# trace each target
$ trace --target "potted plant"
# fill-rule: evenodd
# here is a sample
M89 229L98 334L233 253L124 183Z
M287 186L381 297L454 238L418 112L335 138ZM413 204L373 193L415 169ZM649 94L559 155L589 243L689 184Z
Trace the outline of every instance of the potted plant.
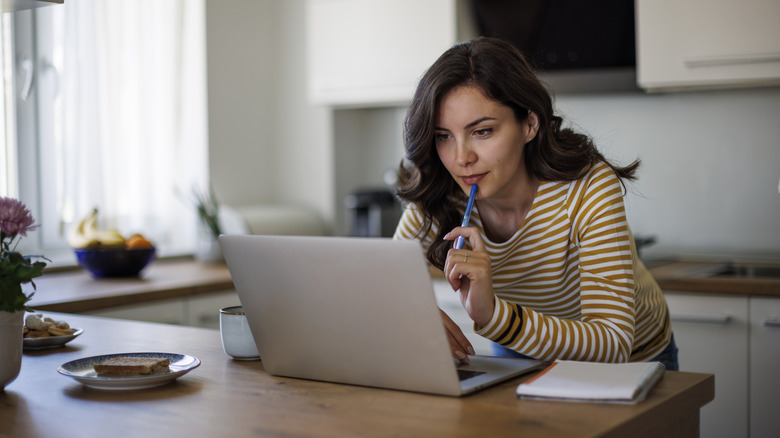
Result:
M23 328L25 311L33 310L27 305L36 287L32 279L41 275L47 263L35 259L46 259L41 256L25 256L16 251L17 240L38 227L31 214L24 204L14 198L0 197L0 390L17 377L20 369L23 344ZM28 283L32 285L33 291L28 295L23 290L21 286Z
M198 235L198 239L196 245L195 258L202 263L222 263L224 260L218 238L222 231L219 216L219 205L211 188L205 193L193 189L194 204L199 218Z

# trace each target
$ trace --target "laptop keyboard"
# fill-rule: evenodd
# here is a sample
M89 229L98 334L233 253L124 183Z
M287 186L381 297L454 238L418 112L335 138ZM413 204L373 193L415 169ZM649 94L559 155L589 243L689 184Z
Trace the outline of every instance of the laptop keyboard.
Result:
M484 373L486 372L469 370L457 369L459 380L460 381L462 381L479 375L486 374Z

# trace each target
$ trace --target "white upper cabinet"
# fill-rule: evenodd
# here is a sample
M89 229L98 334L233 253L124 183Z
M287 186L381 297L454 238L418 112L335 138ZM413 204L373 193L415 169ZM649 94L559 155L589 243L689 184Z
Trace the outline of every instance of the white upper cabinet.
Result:
M637 32L637 77L639 86L649 91L683 89L754 86L780 84L780 0L636 0Z
M426 69L448 48L456 42L456 0L307 0L307 37L309 94L313 102L326 105L356 107L407 104L413 95L417 82Z
M2 4L2 12L13 12L57 4L64 4L64 0L0 0L0 4Z

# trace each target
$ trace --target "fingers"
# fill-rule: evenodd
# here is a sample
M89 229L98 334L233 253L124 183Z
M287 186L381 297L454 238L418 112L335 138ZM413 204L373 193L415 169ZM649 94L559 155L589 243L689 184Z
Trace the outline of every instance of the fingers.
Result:
M462 290L469 282L477 279L483 277L485 272L490 270L490 259L488 253L461 249L462 250L450 249L445 263L444 273L447 280L451 287L455 291Z
M450 249L445 264L444 274L453 291L459 292L462 305L471 319L482 326L492 318L495 305L492 281L491 262L488 252Z
M462 266L458 268L458 262L456 259L456 252L462 254L458 258L464 262L467 261L467 257L465 256L466 250L456 250L450 249L445 261L444 274L453 291L458 291L461 286L461 278Z
M464 249L450 249L448 256L445 262L444 272L452 289L457 291L462 289L464 279L473 278L469 274L475 265L468 265L472 262L487 261L489 267L489 258L487 255L483 241L477 229L473 227L457 227L444 236L444 240L454 240L461 236L466 237L472 250Z
M451 333L448 332L448 338L453 357L462 363L467 364L471 362L468 356L464 351L464 350L457 342L453 337Z
M484 243L477 229L473 227L457 227L442 238L445 240L454 240L461 236L464 237L474 251L484 251L485 247Z
M474 355L475 353L473 347L460 328L446 313L440 310L445 329L453 356L462 363L469 363L468 355Z

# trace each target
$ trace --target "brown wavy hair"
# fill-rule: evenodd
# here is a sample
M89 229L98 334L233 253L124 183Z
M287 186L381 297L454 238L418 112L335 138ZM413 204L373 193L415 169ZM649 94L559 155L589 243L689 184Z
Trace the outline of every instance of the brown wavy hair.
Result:
M494 38L480 38L469 42L456 44L441 55L425 73L418 85L404 123L405 158L401 163L396 193L402 202L415 204L424 217L424 224L417 237L422 238L429 234L434 224L439 228L427 251L427 258L436 267L442 269L451 243L442 239L444 235L460 224L460 214L451 201L455 197L465 195L439 159L434 142L435 126L438 108L443 98L457 87L466 85L478 87L489 98L512 109L517 121L522 123L532 111L539 118L539 129L535 138L525 145L524 158L527 172L541 181L571 181L580 178L591 166L600 161L609 165L621 179L633 180L639 164L638 160L625 167L615 166L604 158L587 135L562 127L562 118L554 114L552 97L520 50L508 42Z

